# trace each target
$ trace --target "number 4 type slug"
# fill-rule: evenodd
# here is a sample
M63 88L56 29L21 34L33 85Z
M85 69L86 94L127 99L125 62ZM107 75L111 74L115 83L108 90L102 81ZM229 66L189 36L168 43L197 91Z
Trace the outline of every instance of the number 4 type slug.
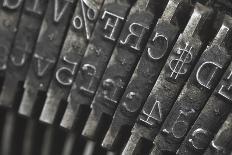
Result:
M94 138L99 137L97 131L100 131L101 126L105 121L103 115L107 115L111 119L117 106L119 100L133 72L150 35L150 31L156 23L158 18L160 17L166 3L154 0L138 0L132 8L128 16L128 19L124 26L118 42L116 46L110 59L104 74L102 78L91 105L92 109L88 120L82 134L90 138Z
M144 51L135 70L125 91L121 98L118 106L115 113L111 124L102 144L104 148L113 149L122 142L119 140L122 135L120 134L123 128L130 130L138 115L140 110L151 90L155 82L159 75L162 68L165 63L168 56L181 30L184 28L185 22L181 28L179 19L181 12L185 11L186 17L186 22L189 18L190 10L190 5L184 0L170 0L166 7L162 16L158 21L156 26L151 35ZM185 19L181 18L182 22Z
M153 141L161 126L161 125L179 94L179 93L190 75L191 71L195 64L198 57L202 51L204 41L203 37L207 31L202 32L211 18L213 13L212 9L207 8L199 3L197 3L190 19L183 33L179 37L166 62L151 92L146 101L140 114L138 117L137 121L132 130L132 134L129 139L123 153L125 155L136 153L140 151L139 142L141 138Z

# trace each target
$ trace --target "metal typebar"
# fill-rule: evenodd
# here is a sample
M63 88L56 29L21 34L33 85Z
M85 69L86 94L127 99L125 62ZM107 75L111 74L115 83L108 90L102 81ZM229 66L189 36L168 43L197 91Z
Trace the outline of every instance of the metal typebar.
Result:
M67 35L63 45L59 59L56 67L55 72L49 87L47 94L47 98L42 112L40 118L40 120L45 122L51 124L53 123L61 102L63 100L67 100L69 93L77 71L79 69L82 58L85 52L90 38L99 14L100 9L104 0L79 0L76 7Z
M224 20L216 36L211 45L209 45L200 58L183 89L182 90L178 98L163 124L161 129L159 133L154 140L155 148L152 153L154 154L165 151L175 153L179 146L183 140L189 129L194 122L210 96L217 84L220 80L225 70L231 61L231 57L232 53L229 49L228 44L231 40L232 36L231 35L232 22L232 18L228 16L225 16Z
M139 141L143 138L148 140L153 141L161 126L165 118L168 114L179 93L187 80L193 68L196 63L198 56L202 53L203 44L208 39L202 37L208 32L202 33L202 30L207 27L207 23L208 23L212 16L212 9L206 7L196 2L195 8L189 21L183 33L179 37L167 60L149 96L148 97L138 118L137 121L132 130L132 134L123 152L126 155L135 153L140 151L140 145Z
M0 98L0 105L8 107L10 107L14 106L13 103L15 97L18 89L19 83L20 82L24 82L26 75L31 59L39 32L44 15L47 5L48 0L25 0L18 28L17 33L15 37L12 49L10 53L9 58L7 65L7 68Z
M134 72L131 79L120 101L116 111L109 129L106 135L102 144L104 148L105 147L109 149L115 149L123 141L119 141L123 128L131 129L139 113L139 111L143 105L161 71L162 68L165 63L168 56L180 32L184 26L180 27L180 21L176 20L180 18L180 12L185 11L187 20L189 16L187 16L190 11L189 6L185 0L170 0L161 18L159 19L157 24L151 35L144 51ZM182 21L185 20L181 17Z
M78 0L49 0L48 7L43 20L38 39L36 44L35 51L32 58L27 75L24 86L24 91L23 98L21 104L19 108L19 113L26 116L31 116L35 107L35 103L38 97L38 93L42 91L46 92L49 86L49 83L52 76L55 65L61 49L69 22L73 12L75 8L76 2ZM44 104L40 102L39 104Z
M87 47L78 72L75 80L68 98L68 104L65 113L61 122L61 126L68 128L72 128L76 124L78 124L78 122L82 116L81 112L84 111L84 113L89 113L90 105L102 75L105 69L113 50L120 33L125 20L129 10L134 1L135 0L121 0L120 2L116 0L105 0L100 13L99 18L97 22L91 38ZM81 121L86 121L82 119Z

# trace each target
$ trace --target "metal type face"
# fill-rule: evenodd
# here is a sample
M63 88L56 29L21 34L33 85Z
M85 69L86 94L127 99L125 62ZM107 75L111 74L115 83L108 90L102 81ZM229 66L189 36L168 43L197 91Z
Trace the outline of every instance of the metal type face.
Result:
M10 51L12 46L13 40L17 31L18 22L19 20L22 6L23 0L13 0L15 1L9 0L1 0L0 3L0 37L0 62L0 76L4 76L5 71L7 67L7 62Z
M14 106L13 105L13 101L15 97L17 89L18 83L24 81L25 79L28 68L30 61L38 35L42 21L43 16L47 5L47 0L26 0L23 9L19 24L17 33L15 37L14 42L12 49L12 50L9 56L9 60L7 64L7 68L4 82L0 98L0 105L10 107Z
M79 0L76 8L75 12L71 21L71 25L69 29L57 64L53 78L50 84L49 89L47 93L47 98L45 102L45 105L41 114L40 120L51 124L53 123L59 107L61 100L66 100L74 79L77 71L80 65L81 60L83 56L89 41L91 35L98 17L101 6L102 6L103 0Z
M57 58L58 58L61 47L62 46L68 24L76 4L76 0L53 0L49 1L47 10L44 17L42 25L36 45L35 49L27 75L24 86L25 89L22 101L19 109L19 113L27 116L31 116L33 109L35 103L34 103L37 97L38 91L47 91L49 84Z
M120 101L116 111L109 129L103 141L102 145L108 149L114 149L120 143L122 143L117 140L120 136L120 132L124 126L127 128L131 127L136 119L140 109L151 90L155 82L158 77L163 66L169 54L178 35L179 28L177 25L179 24L174 20L178 17L177 13L181 10L183 11L187 7L183 7L183 3L187 2L183 0L174 1L175 0L170 0L161 18L159 19L157 24L151 35L144 51L135 70L125 91Z
M133 72L136 65L147 42L152 24L155 24L160 15L154 12L151 8L155 8L155 9L162 8L164 5L155 1L139 0L132 8L128 17L127 21L124 26L117 45L114 49L113 53L102 78L95 96L92 103L91 107L92 109L88 120L82 133L83 135L88 137L93 138L99 137L97 131L96 133L97 128L101 128L99 124L103 123L105 119L101 119L103 114L107 114L109 117L113 115L116 108L119 100ZM97 125L96 126L89 122L93 122L95 120L101 120L93 123ZM90 120L90 119L94 117L94 120ZM162 10L160 9L160 13Z
M231 90L232 68L232 64L230 64L230 65L227 69L223 77L204 107L200 114L188 133L177 152L177 154L189 154L187 155L196 154L203 153L203 152L209 145L214 136L231 111L232 105L231 106L232 100Z
M204 155L225 155L229 154L232 150L231 145L232 147L232 114L231 112L225 121L222 126L214 137L214 138L211 142L209 147L208 148L205 152Z
M61 126L68 128L72 128L76 119L78 120L78 115L80 111L80 107L86 106L89 108L90 105L96 90L99 82L108 62L111 55L117 39L118 38L126 16L131 6L131 4L125 0L121 1L113 0L105 0L100 13L99 18L97 22L91 38L86 50L81 64L75 80L68 98L68 105L66 109L65 113L61 122Z
M122 154L132 154L136 151L139 146L139 140L142 138L152 141L154 139L160 128L162 123L170 110L173 104L178 96L180 91L184 85L191 72L191 71L195 64L198 56L201 54L202 42L200 35L205 35L200 31L204 29L205 24L212 14L212 10L198 3L197 3L194 10L192 15L183 33L179 37L164 66L151 92L146 101L135 125L132 130L132 134Z
M231 52L228 46L226 46L231 40L231 34L232 20L230 17L226 16L223 23L214 40L211 45L207 47L207 48L201 56L199 60L185 85L171 110L162 126L161 130L157 135L154 141L155 147L152 154L168 151L169 152L175 153L183 140L189 129L194 122L219 81L223 74L223 72L228 65L231 59Z

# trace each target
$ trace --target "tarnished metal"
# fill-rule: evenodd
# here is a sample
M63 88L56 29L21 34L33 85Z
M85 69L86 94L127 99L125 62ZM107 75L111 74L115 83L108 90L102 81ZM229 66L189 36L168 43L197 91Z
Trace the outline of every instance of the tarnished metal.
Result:
M214 40L211 45L207 47L207 48L201 56L200 59L195 67L188 80L181 92L178 98L170 112L167 117L159 133L156 137L154 141L155 147L152 154L157 154L163 152L170 152L175 153L183 140L189 129L194 122L210 96L223 74L231 59L232 52L228 46L232 38L231 34L232 22L232 18L226 15L223 22Z
M117 45L114 49L113 53L104 74L102 78L91 106L92 109L88 120L83 130L82 134L90 138L100 138L98 133L96 132L97 128L101 128L100 124L106 121L102 117L102 115L106 115L111 118L117 106L118 102L121 97L128 82L133 72L150 35L150 31L156 23L162 12L165 5L165 1L145 0L138 0L132 8L127 18L127 22L126 22L118 41Z
M187 154L189 155L203 153L203 152L209 145L214 136L231 111L232 105L232 97L231 93L232 91L231 87L232 85L231 81L232 77L232 62L229 67L227 69L221 80L207 102L197 119L186 136L180 147L177 152L177 154L181 155L182 154Z
M18 28L18 23L19 21L22 8L23 0L13 0L15 1L9 0L0 0L0 52L0 77L2 78L4 75L7 68L7 62L9 54L11 50L14 38Z
M232 150L232 118L232 114L231 112L217 133L214 138L211 142L209 147L208 148L205 152L204 155L225 155L229 154Z
M9 56L9 60L7 64L7 68L4 82L0 98L0 105L10 107L14 106L13 105L13 101L15 97L19 82L24 82L30 61L34 48L38 35L44 14L47 4L48 0L25 0L22 13L19 24L18 29L11 52Z
M25 88L23 98L19 109L19 113L27 116L31 116L37 96L39 91L47 91L58 56L63 43L69 21L75 8L76 2L78 0L49 0L48 7L44 17L42 25L36 45L35 49L27 75L25 82L24 87ZM38 103L41 104L43 103Z
M198 3L197 3L190 19L183 33L179 37L164 66L149 96L148 97L138 118L137 121L132 130L132 134L123 152L126 155L135 153L139 152L139 142L141 138L153 141L161 126L161 125L179 94L179 93L187 80L195 64L198 57L202 53L203 44L207 39L201 38L205 35L206 31L202 32L207 26L207 22L211 19L212 13L212 9L206 7Z
M104 4L103 4L99 18L97 22L91 38L86 50L80 66L80 70L78 71L77 76L74 82L70 93L68 99L68 105L60 125L66 128L72 128L75 123L74 122L80 117L80 109L86 106L88 110L96 90L98 86L99 82L108 62L120 33L125 19L132 4L133 0L120 0L122 1L114 0L105 0Z
M183 0L170 0L162 16L159 20L150 38L136 68L124 93L120 101L116 111L109 129L106 135L102 144L104 148L113 149L122 142L118 141L120 136L120 131L124 128L131 129L133 124L137 117L141 108L150 92L155 82L158 77L163 66L174 44L181 29L179 26L180 21L176 20L180 18L180 13L184 11L187 19L190 12L187 6L187 1ZM185 20L181 17L182 21Z
M61 100L67 100L67 98L77 71L80 65L81 60L83 56L89 41L91 35L98 17L101 6L102 6L103 0L79 0L76 8L75 12L71 21L71 26L70 26L58 61L53 78L50 84L47 94L47 98L42 112L39 120L52 124L53 123L59 107Z

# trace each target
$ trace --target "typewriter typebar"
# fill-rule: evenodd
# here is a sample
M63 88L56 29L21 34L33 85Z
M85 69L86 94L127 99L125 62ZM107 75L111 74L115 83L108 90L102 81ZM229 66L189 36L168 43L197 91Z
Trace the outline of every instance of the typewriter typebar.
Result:
M49 86L49 83L58 57L61 49L64 38L66 35L66 30L71 16L76 4L76 0L51 0L48 4L47 8L42 24L37 41L34 53L32 58L24 85L24 92L21 104L19 108L19 113L26 116L31 116L36 106L42 106L40 105L36 105L36 103L43 104L41 100L38 103L38 98L43 98L40 92L46 92Z
M56 66L55 72L49 87L47 94L47 98L42 112L39 120L52 124L53 123L58 110L60 104L63 100L67 100L68 95L70 91L72 84L75 78L76 73L79 68L81 60L83 56L87 46L99 14L99 11L104 0L98 0L94 1L90 0L86 1L87 0L80 0L77 4L73 17L70 24L71 25L69 29L61 51L60 57Z
M1 49L0 56L0 75L1 79L4 78L5 72L7 68L7 63L8 57L10 53L14 39L16 33L18 28L18 24L20 20L20 17L23 4L24 1L22 0L13 0L15 1L9 0L0 0L0 24L1 22L0 29L0 51Z
M0 0L0 155L167 155L232 155L232 25L232 0L227 0Z
M116 0L105 0L100 13L99 18L97 22L94 30L91 37L80 65L80 68L77 74L70 93L68 97L68 104L60 125L66 128L72 128L82 117L81 121L85 121L82 115L89 113L90 109L90 105L95 93L102 75L104 73L105 69L116 43L126 19L128 13L134 1L132 0L121 0L120 2Z
M209 147L208 148L205 152L204 154L206 155L215 154L220 154L225 155L230 153L230 151L232 151L231 145L232 133L232 114L231 112L223 124L220 129L217 133L214 138L211 142Z
M131 130L132 126L136 119L139 113L140 108L144 104L145 100L149 94L156 80L159 75L162 68L174 44L179 33L184 26L179 27L178 21L181 11L185 11L189 5L187 5L186 1L178 0L180 1L171 0L167 5L164 11L162 17L158 21L145 48L133 74L127 87L122 97L119 101L119 104L113 117L113 119L109 129L105 137L102 145L109 149L116 149L117 145L124 143L118 139L122 138L120 133L126 130ZM187 10L185 13L188 14Z
M136 153L140 151L139 146L139 142L141 138L153 141L160 128L163 121L168 114L169 110L172 106L180 92L190 73L195 64L198 57L201 53L201 49L203 45L204 39L201 35L203 35L202 31L209 21L212 15L213 10L202 5L197 3L190 19L183 33L179 37L170 54L155 84L152 89L150 94L147 99L138 118L136 123L131 131L132 133L122 154L131 154Z
M232 18L228 16L225 16L223 23L220 28L213 41L211 45L207 47L191 74L187 82L181 92L173 107L167 117L161 129L154 142L155 146L154 154L159 152L163 150L175 153L189 129L193 123L196 119L208 99L222 76L223 72L228 65L231 60L232 53L228 46L228 43L231 39ZM167 142L170 145L166 145Z
M190 130L184 139L184 140L177 151L177 154L191 154L202 153L208 146L213 137L216 133L231 111L231 87L231 80L232 72L231 70L232 64L230 64L223 76L221 80L212 94L201 112L197 119L192 126Z
M48 0L25 0L20 20L18 25L18 29L14 41L13 46L11 50L7 64L7 69L5 74L5 78L0 98L0 105L9 107L16 106L12 104L17 93L20 89L22 90L24 79L25 81L27 71L30 64L31 58L33 54L36 43L43 18L45 11L47 7Z
M102 115L107 115L109 117L113 115L123 91L129 80L137 62L140 57L149 37L150 32L149 31L153 28L152 24L155 24L162 11L157 8L163 6L155 0L138 0L135 4L131 9L126 22L123 28L117 44L113 51L111 58L108 64L101 81L95 95L91 105L91 112L82 134L87 137L95 139L98 134L96 130L100 130L101 124L105 124L104 116Z

